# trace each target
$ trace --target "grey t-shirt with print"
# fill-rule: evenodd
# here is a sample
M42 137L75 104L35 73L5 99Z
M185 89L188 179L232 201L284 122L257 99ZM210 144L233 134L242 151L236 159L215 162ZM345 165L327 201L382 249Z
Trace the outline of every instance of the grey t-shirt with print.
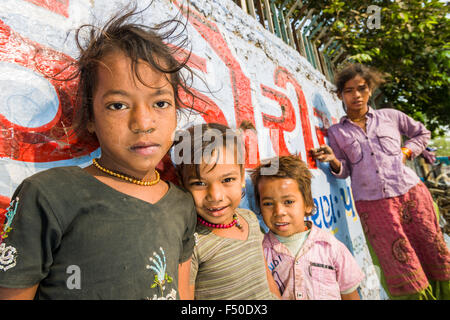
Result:
M170 182L168 192L154 205L120 192L104 184L77 166L50 169L36 174L24 180L13 195L9 214L16 212L10 221L12 228L0 246L0 282L0 287L15 288L26 288L40 283L35 299L167 299L178 298L178 264L189 259L193 251L196 216L192 196Z

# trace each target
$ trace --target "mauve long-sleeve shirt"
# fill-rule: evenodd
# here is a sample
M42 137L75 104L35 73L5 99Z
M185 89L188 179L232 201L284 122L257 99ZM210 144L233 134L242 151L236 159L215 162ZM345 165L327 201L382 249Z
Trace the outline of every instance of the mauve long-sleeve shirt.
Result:
M375 200L403 195L420 181L414 171L402 163L403 155L401 148L406 147L412 151L411 157L413 158L421 154L430 139L430 133L423 124L414 120L405 114L395 109L384 109L374 110L370 106L366 117L366 133L346 116L342 117L339 123L332 125L328 130L329 144L336 156L342 163L340 172L336 173L329 169L335 177L344 179L350 176L354 200ZM402 135L409 138L402 147Z

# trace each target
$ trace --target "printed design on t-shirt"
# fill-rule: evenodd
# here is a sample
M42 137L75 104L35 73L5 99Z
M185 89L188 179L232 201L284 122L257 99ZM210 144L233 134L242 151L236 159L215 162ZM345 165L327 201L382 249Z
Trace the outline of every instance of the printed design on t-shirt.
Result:
M17 252L15 248L11 246L6 246L6 244L1 242L0 247L0 270L2 271L6 271L11 268L13 268L16 264L16 260Z
M194 235L195 246L197 246L199 242L199 237L197 232L195 232Z
M17 207L19 200L17 196L14 200L12 200L9 206L4 213L5 219L4 217L4 222L0 227L0 244L2 243L4 239L8 237L8 233L12 230L11 225L13 219L16 213Z
M155 272L153 284L152 283L151 288L159 287L161 295L159 298L155 293L152 300L176 300L176 290L172 289L165 297L164 292L166 289L166 284L172 283L173 278L168 275L166 271L167 266L166 261L165 253L162 247L160 247L160 252L161 250L162 257L154 251L153 256L149 258L151 264L146 266L146 268L154 271Z
M8 246L2 241L8 237L8 233L12 230L11 225L13 219L16 213L17 207L19 200L18 196L13 200L12 200L9 206L4 213L4 223L0 225L0 271L6 271L16 266L17 249L12 246Z

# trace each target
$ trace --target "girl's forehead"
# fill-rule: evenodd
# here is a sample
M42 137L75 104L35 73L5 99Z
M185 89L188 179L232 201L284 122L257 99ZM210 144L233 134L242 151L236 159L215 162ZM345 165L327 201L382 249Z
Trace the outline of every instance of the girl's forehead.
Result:
M110 88L125 88L132 89L137 87L142 89L151 88L161 91L161 89L166 88L173 94L173 89L171 85L169 77L165 74L157 70L144 61L138 61L134 68L133 67L131 59L123 53L119 51L114 51L103 57L98 64L97 73L97 83L96 88L107 90Z
M151 65L151 63L143 59L138 59L135 64L133 70L133 59L124 52L118 49L117 49L103 55L99 60L98 66L105 68L111 72L115 72L119 71L124 73L128 73L130 76L135 77L137 72L140 76L144 76L150 69L152 75L156 75L160 77L167 75ZM167 64L164 58L155 59L161 67L166 67Z
M359 75L356 75L356 76L349 80L345 83L344 88L358 86L362 85L366 85L367 83L365 79Z

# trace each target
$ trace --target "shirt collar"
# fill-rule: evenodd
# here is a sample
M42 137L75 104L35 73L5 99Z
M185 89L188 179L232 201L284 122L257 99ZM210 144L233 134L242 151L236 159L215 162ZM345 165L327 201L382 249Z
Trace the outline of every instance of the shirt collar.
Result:
M276 238L275 234L271 231L269 231L268 234L270 245L271 248L273 248L273 250L281 254L291 256L291 254L290 252L285 245L284 245Z
M304 250L309 250L303 248L308 248L316 242L326 242L331 244L331 240L329 232L325 231L311 223L307 220L308 226L310 223L310 232L300 252L304 252ZM284 244L280 242L272 231L269 231L268 234L270 243L272 248L277 252L281 254L292 256L290 252Z
M368 110L366 114L369 117L373 118L374 116L374 109L369 106L368 105ZM342 124L346 122L350 121L347 115L345 115L341 118L340 123Z

